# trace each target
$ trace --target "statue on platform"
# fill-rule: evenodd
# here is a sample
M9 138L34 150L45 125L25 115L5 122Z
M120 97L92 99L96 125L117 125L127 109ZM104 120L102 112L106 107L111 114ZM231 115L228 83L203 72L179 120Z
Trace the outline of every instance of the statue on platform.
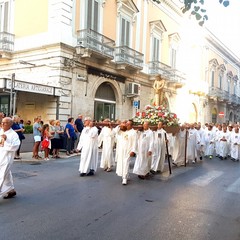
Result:
M165 84L165 80L159 76L158 76L154 82L153 87L155 91L155 93L154 102L156 106L160 106L163 103L164 95L163 89Z

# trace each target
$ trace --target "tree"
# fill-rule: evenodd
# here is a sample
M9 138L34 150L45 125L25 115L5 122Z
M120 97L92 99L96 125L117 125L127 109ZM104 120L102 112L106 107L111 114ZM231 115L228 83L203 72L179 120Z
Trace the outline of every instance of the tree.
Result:
M205 0L184 0L184 5L182 9L182 12L185 13L189 11L191 11L191 15L194 15L200 26L201 26L206 22L204 21L208 20L208 15L205 13L207 12L205 8L204 9L204 4ZM218 0L220 4L221 4L225 7L227 7L230 3L230 1L228 0ZM159 4L162 2L159 0L152 0L155 2ZM210 0L208 1L212 1L214 0ZM180 1L182 0L178 0Z

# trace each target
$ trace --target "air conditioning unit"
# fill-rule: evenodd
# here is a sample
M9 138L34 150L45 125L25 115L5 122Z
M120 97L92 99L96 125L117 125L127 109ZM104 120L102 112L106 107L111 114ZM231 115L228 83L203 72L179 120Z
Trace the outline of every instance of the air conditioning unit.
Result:
M140 93L140 84L134 83L129 83L128 88L127 94L130 95L139 95Z

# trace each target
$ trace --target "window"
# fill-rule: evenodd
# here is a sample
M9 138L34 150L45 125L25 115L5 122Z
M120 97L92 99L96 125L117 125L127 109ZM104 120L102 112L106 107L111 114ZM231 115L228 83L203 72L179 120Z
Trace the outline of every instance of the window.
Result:
M169 35L169 43L170 47L169 51L170 49L169 55L170 53L170 66L174 69L178 68L177 67L177 54L179 46L179 43L181 39L180 38L179 34L176 32L174 33Z
M228 93L231 93L230 85L231 79L229 77L227 80L227 89Z
M214 87L214 71L212 71L211 74L211 87Z
M126 18L122 17L121 18L120 35L120 45L123 46L128 46L129 48L130 44L130 20L129 22Z
M99 0L87 0L87 26L85 26L89 29L93 29L91 30L98 31L99 29L99 4Z
M160 61L160 39L158 37L154 36L152 38L152 46L151 51L152 49L151 57L152 55L151 59L152 57L151 61Z
M222 75L219 75L219 79L218 86L221 90L222 88Z
M9 32L9 2L7 1L5 2L1 2L0 5L0 32Z
M171 48L170 53L170 59L171 63L170 63L172 68L176 69L174 68L176 68L176 64L177 50L173 48Z

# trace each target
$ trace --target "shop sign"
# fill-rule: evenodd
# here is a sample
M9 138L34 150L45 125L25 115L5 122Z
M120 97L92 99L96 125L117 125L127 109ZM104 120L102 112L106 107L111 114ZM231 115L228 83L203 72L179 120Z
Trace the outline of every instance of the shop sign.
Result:
M20 81L16 81L15 79L14 84L14 88L13 90L29 92L41 94L54 95L59 95L60 92L55 90L55 88L50 86L35 84ZM9 89L11 89L11 80L7 80L6 88Z

